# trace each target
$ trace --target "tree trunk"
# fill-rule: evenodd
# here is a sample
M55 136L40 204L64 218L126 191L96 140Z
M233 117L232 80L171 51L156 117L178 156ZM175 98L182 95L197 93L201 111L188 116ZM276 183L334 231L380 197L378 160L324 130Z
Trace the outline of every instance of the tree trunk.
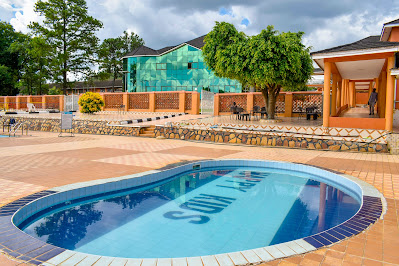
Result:
M275 111L276 99L277 97L273 94L275 93L271 93L269 96L267 103L267 107L268 119L275 119Z
M266 105L267 117L269 119L275 119L275 110L277 95L278 97L281 87L282 86L272 84L268 84L266 85L261 87L262 94L264 97Z

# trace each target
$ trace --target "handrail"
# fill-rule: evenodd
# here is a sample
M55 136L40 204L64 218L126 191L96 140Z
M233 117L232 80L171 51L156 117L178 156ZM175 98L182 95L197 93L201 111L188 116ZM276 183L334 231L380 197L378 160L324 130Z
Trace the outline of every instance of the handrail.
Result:
M10 138L12 133L15 138L15 136L17 131L21 128L21 135L23 135L23 127L25 124L25 122L20 122L10 125L9 136ZM26 136L28 133L28 129L26 126Z

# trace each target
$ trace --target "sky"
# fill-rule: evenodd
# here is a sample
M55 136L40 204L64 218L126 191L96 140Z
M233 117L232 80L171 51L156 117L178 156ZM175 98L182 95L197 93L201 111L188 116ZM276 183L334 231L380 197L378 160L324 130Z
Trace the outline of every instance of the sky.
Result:
M273 25L279 31L301 31L305 32L303 41L305 45L310 46L312 51L316 51L353 42L371 35L380 35L383 23L399 18L399 0L253 0L121 0L87 0L88 14L104 22L104 27L98 32L98 36L101 40L121 35L123 31L134 32L144 39L146 45L154 49L159 49L166 46L176 45L203 35L210 31L217 21L225 21L234 24L238 30L243 31L248 35L254 35L258 33L269 25ZM34 11L35 0L0 0L0 20L10 22L16 30L25 33L29 32L27 25L32 21L40 21L40 17Z

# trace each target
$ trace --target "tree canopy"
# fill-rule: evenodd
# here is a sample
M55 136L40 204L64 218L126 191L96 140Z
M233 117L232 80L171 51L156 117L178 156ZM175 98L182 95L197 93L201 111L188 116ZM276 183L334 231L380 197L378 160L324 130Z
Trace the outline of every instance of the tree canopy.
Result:
M87 14L87 5L85 0L51 0L45 1L39 0L35 5L35 11L45 18L42 23L35 22L30 24L29 26L37 36L42 36L51 48L50 54L51 58L49 66L53 79L61 83L65 95L66 89L71 85L68 81L68 75L71 74L77 75L81 74L85 75L91 71L91 67L95 62L95 54L98 43L98 39L95 33L104 25L98 20L92 17Z
M23 41L24 37L23 33L16 32L12 26L8 23L0 21L0 95L14 95L18 92L17 83L19 76L19 70L21 69L21 65L19 59L19 52L10 50L13 43L17 43Z
M206 35L203 50L204 60L207 64L209 68L213 70L217 76L238 80L244 86L252 86L261 91L265 99L269 119L274 119L276 99L282 88L292 89L304 84L310 79L313 71L312 61L309 53L309 49L302 44L302 40L303 32L294 33L290 32L286 32L280 33L270 26L263 30L258 35L248 36L242 32L238 32L233 25L225 22L216 22L216 24L211 32Z
M144 41L135 33L130 33L130 34L125 31L122 36L115 38L109 38L104 40L100 46L98 51L99 65L99 71L98 76L102 79L108 79L111 77L113 80L113 87L114 89L115 80L122 76L123 64L121 58L127 53L143 45L144 45Z

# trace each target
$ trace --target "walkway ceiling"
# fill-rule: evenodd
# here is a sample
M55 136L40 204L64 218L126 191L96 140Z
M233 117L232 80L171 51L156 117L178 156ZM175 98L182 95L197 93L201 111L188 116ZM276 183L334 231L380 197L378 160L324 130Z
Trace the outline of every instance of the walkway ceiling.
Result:
M386 59L375 59L373 60L361 60L357 61L337 62L335 63L343 79L369 79L378 78Z
M356 82L356 89L369 89L370 83L371 82Z

